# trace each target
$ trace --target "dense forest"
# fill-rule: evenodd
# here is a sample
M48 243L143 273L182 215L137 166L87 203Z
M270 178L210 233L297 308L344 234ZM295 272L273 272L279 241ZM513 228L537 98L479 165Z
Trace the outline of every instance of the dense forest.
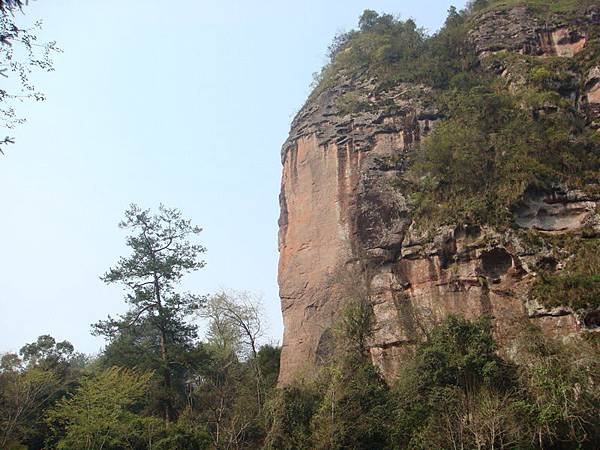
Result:
M206 297L178 291L180 280L187 273L202 268L204 248L195 242L195 237L201 230L182 217L179 211L161 206L156 214L133 205L119 226L131 232L126 241L132 253L122 258L101 277L107 283L119 283L125 290L126 313L115 318L110 316L92 326L92 333L106 337L107 345L99 356L90 358L77 352L68 341L58 342L52 337L45 335L22 347L18 354L7 353L2 356L0 368L0 449L38 448L87 449L147 448L155 449L240 448L259 445L265 434L265 408L277 380L280 348L263 344L263 321L260 302L249 293L223 292ZM199 340L199 322L205 330L205 339Z
M405 367L392 385L388 385L371 362L368 345L372 330L372 314L370 294L361 289L361 277L347 277L347 306L335 328L331 353L318 371L298 378L292 385L276 388L280 348L260 344L263 330L259 303L249 294L224 292L205 297L178 292L178 283L184 274L202 267L203 247L192 241L199 230L177 210L161 207L156 215L132 205L120 227L132 232L126 240L132 254L124 257L102 277L106 283L121 283L126 289L127 313L93 324L93 330L107 339L105 350L94 359L77 352L68 341L58 342L47 334L22 347L18 354L3 354L0 364L0 446L4 449L203 449L267 448L271 449L534 448L594 449L599 441L599 349L595 333L565 344L548 338L526 320L515 324L518 331L511 355L499 356L489 318L470 321L453 316L425 333L426 338L407 355ZM198 318L206 325L205 339L199 339Z
M495 342L491 317L471 321L453 316L422 331L423 338L406 350L404 369L392 383L387 382L372 363L368 345L373 331L371 299L359 276L348 276L346 306L334 328L331 350L318 369L285 386L277 386L280 347L265 343L261 302L250 293L225 291L206 296L181 291L183 276L203 268L205 249L198 241L201 230L177 210L161 206L155 212L131 205L119 227L127 232L128 252L102 275L102 281L123 287L127 312L92 324L92 333L106 339L104 350L93 358L80 353L69 343L44 334L15 353L2 354L0 365L0 450L66 449L71 450L172 449L597 449L600 443L600 333L588 332L568 340L552 339L525 319L514 324L516 337L508 352ZM522 59L492 63L519 66L528 82L511 92L502 78L482 68L466 37L470 19L487 8L523 3L515 0L477 0L462 12L452 8L442 29L430 37L413 22L367 10L360 18L358 29L336 37L329 50L330 61L316 78L314 96L342 77L365 74L376 79L381 92L398 82L423 82L435 89L435 100L441 107L445 121L423 142L406 179L396 181L411 192L415 215L432 227L447 223L478 223L510 228L510 206L531 186L542 187L555 180L584 187L600 173L599 134L590 132L558 91L570 74L598 58L599 46L570 61ZM567 238L547 237L556 247L571 247L575 255L564 274L541 277L532 291L547 306L568 303L575 308L599 307L600 269L597 238L575 242ZM583 6L586 1L560 0L555 2L529 0L531 7L568 14ZM349 113L370 108L359 91L339 99L339 107ZM0 9L21 6L20 2L0 2ZM541 115L542 106L552 112Z

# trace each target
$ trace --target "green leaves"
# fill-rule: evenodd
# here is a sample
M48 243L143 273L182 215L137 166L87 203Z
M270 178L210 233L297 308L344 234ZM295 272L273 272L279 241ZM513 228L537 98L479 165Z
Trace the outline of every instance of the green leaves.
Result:
M40 413L47 405L49 401L56 393L60 387L60 380L54 372L34 367L22 371L19 361L15 354L8 358L5 354L2 358L2 370L0 374L0 448L10 448L18 443L27 435L35 425Z
M130 256L120 258L116 266L110 269L102 278L106 283L120 282L136 291L142 293L153 284L155 276L164 284L177 283L185 273L204 267L205 262L198 257L206 251L203 246L191 242L187 239L202 232L201 228L192 225L190 220L183 219L181 212L176 209L169 209L160 204L158 215L151 215L150 210L143 210L136 205L131 205L125 214L125 219L118 225L124 229L131 230L132 234L127 237L127 244L133 252Z
M567 247L567 251L571 251L574 254L563 271L555 273L543 273L537 279L532 289L531 296L545 306L551 308L561 306L568 306L575 311L590 310L600 307L600 242L596 239L588 241L579 241Z
M58 402L48 414L47 421L56 432L60 432L62 436L56 448L69 450L126 447L135 434L139 417L133 412L149 387L151 372L142 373L131 369L113 367L83 379L79 388L70 396Z
M459 387L466 391L476 389L483 385L493 386L501 384L508 379L508 373L501 360L495 353L496 346L491 334L491 323L488 317L472 322L456 317L450 317L440 326L434 329L426 343L418 350L416 360L416 370L418 374L419 384L424 390L431 387L450 385Z
M375 79L381 88L400 82L412 82L428 84L434 87L446 87L451 79L456 73L477 66L477 56L472 50L466 38L466 12L458 12L455 8L449 11L448 19L444 28L433 36L429 36L410 19L402 21L389 14L379 14L371 10L365 10L359 20L359 29L337 35L329 49L330 61L322 70L318 78L317 93L328 87L342 74L351 78L365 76Z
M600 163L596 155L598 147L580 127L570 109L558 109L561 113L542 113L538 105L548 105L547 100L539 99L555 93L540 92L526 87L510 94L498 80L480 77L476 84L457 79L458 88L454 88L439 96L440 104L446 117L423 142L409 176L414 182L413 204L416 218L432 227L438 224L474 223L505 227L512 224L512 209L529 187L549 188L559 182L575 187L600 178Z
M200 257L206 248L190 240L202 231L199 227L192 225L190 220L184 219L180 211L160 205L158 213L154 214L135 205L131 205L119 226L132 232L125 240L132 253L127 257L122 257L102 278L105 283L121 283L128 291L125 298L131 309L116 319L110 317L93 325L93 333L106 336L114 346L107 353L122 361L123 352L136 355L139 359L125 362L130 367L142 362L155 370L162 380L160 402L166 422L172 420L174 414L176 399L185 396L180 361L182 353L190 347L197 335L197 327L187 320L206 300L203 296L177 292L178 284L185 274L203 267L205 263ZM135 344L134 352L122 343Z

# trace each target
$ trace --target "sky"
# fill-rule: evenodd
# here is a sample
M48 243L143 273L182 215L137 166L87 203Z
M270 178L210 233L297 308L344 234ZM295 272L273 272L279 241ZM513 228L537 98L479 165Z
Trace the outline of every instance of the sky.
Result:
M199 241L207 247L206 267L186 277L183 289L205 295L221 289L247 290L261 296L268 326L268 341L281 341L282 324L277 284L277 241L278 197L281 173L280 148L288 133L291 120L309 94L312 77L326 62L326 49L336 33L354 28L364 8L412 19L431 32L440 27L451 4L463 8L465 1L427 0L418 1L396 0L181 0L175 3L156 0L40 0L31 2L16 20L21 26L43 19L39 40L56 40L64 52L55 56L55 72L35 74L34 81L47 97L47 101L18 105L18 113L27 118L27 123L8 133L17 139L0 160L0 352L14 351L43 333L72 342L78 351L96 355L105 341L90 335L90 324L126 311L121 288L106 285L98 278L122 255L127 255L124 232L116 226L131 202L155 210L160 203L181 209L184 215L203 228Z

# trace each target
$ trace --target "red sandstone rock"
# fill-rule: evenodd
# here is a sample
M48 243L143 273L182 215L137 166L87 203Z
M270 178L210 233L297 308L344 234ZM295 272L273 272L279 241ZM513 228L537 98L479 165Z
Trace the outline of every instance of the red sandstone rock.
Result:
M501 343L509 340L512 323L522 318L534 319L548 333L564 336L576 331L579 325L575 316L568 310L547 311L529 299L529 288L536 274L536 266L543 254L528 254L514 233L478 227L444 227L431 238L415 233L404 194L391 183L405 168L405 157L438 120L437 110L427 107L430 90L426 87L401 84L379 96L379 100L396 99L396 113L380 106L369 81L347 80L309 100L294 120L289 138L282 150L283 171L280 197L281 209L279 240L280 259L278 276L284 323L280 384L286 384L305 371L311 371L327 351L333 325L343 310L348 297L343 276L356 273L358 260L367 266L360 276L365 279L374 311L374 334L370 347L373 361L388 379L392 379L402 363L402 356L426 330L451 313L471 317L490 315L494 317L496 334ZM470 36L482 55L502 49L540 55L573 56L586 45L586 38L573 27L559 24L546 31L522 7L507 11L490 13L479 20ZM557 189L553 194L529 194L516 211L516 225L549 233L559 233L591 226L598 228L596 209L599 200L573 191ZM363 92L373 103L368 112L345 115L338 110L335 99L347 91ZM587 102L598 103L600 77L591 72L588 81Z

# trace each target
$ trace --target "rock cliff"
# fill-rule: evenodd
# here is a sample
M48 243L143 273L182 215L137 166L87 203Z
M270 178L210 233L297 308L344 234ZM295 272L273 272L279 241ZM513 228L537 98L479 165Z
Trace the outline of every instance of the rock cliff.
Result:
M374 331L370 344L371 358L389 380L393 378L402 362L402 354L433 325L451 313L469 317L492 315L498 340L509 347L511 326L521 318L529 318L549 334L565 336L600 325L597 312L576 310L568 306L549 307L541 304L530 292L542 268L549 264L558 272L574 255L558 251L546 242L533 247L530 236L573 236L600 231L600 218L597 213L600 195L558 183L551 189L529 189L513 209L513 226L502 229L479 223L444 224L424 233L412 213L410 196L397 181L402 178L420 144L443 117L436 104L435 89L424 84L400 82L377 90L376 81L366 76L344 76L309 99L293 121L289 138L282 147L281 213L279 223L279 283L284 325L280 383L285 384L304 371L309 370L327 353L333 325L343 310L348 295L344 272L365 280L373 310ZM479 69L496 74L514 86L524 83L514 61L501 63L493 56L512 54L530 58L573 58L595 43L593 31L600 22L600 8L591 7L576 16L554 15L541 18L525 6L487 11L470 18L468 38L481 62ZM563 80L561 95L570 102L590 129L600 126L600 65L598 61L586 61L570 80ZM339 100L349 93L358 93L370 107L355 111L345 111Z

